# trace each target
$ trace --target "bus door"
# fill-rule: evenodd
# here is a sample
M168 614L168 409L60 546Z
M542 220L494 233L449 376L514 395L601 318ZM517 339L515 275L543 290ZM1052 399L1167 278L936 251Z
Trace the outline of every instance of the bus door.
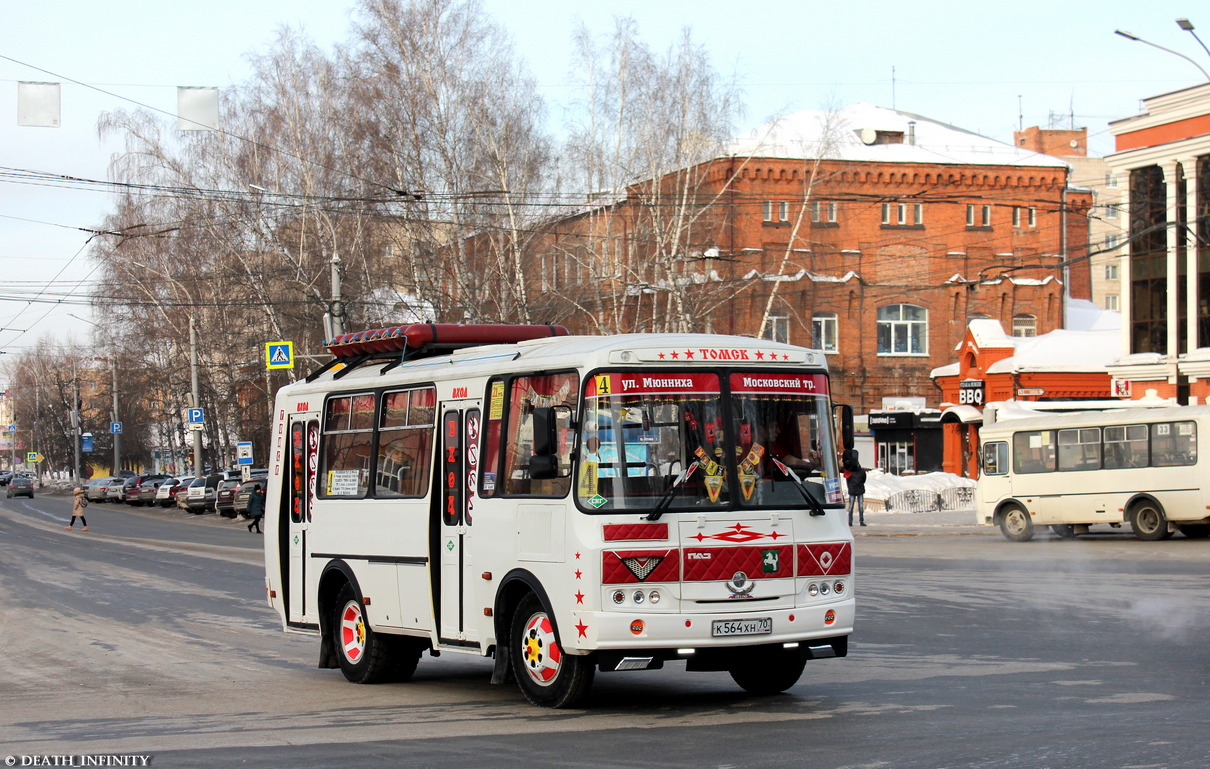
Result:
M433 546L437 549L431 560L440 565L435 598L438 617L439 642L446 645L478 646L479 640L474 614L474 581L467 576L474 571L475 544L473 535L482 419L480 399L442 403L439 427L441 436L438 493L434 494L435 513Z
M282 523L279 527L284 542L280 543L281 551L285 553L288 563L288 574L283 583L286 588L287 622L295 624L315 623L318 619L312 616L315 607L308 606L306 600L307 590L306 586L309 551L307 538L312 518L312 509L316 494L316 476L320 428L318 413L290 414L289 423L289 460L284 473Z
M981 502L989 505L993 505L1012 494L1010 475L1010 458L1008 442L1003 440L991 440L984 442L981 448L980 474L977 485L977 493Z

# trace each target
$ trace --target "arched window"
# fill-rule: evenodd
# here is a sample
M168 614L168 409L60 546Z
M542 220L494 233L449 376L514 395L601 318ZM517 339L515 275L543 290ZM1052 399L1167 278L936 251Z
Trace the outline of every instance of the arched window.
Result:
M838 315L833 312L815 312L812 316L812 346L825 352L835 353L838 349Z
M1012 335L1015 337L1034 337L1037 333L1037 317L1031 314L1017 314L1013 316L1012 329Z
M927 312L925 308L909 304L894 304L879 308L877 312L877 350L879 355L927 355Z

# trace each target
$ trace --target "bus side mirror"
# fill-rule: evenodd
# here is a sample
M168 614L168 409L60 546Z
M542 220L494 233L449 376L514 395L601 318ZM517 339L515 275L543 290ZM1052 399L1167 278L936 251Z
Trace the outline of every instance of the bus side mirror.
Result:
M854 420L852 407L848 405L843 404L836 407L839 413L840 421L841 442L845 449L850 449L854 448Z
M550 479L558 477L559 465L557 433L557 417L554 407L540 407L533 410L531 417L533 432L532 455L529 461L529 474L532 479Z

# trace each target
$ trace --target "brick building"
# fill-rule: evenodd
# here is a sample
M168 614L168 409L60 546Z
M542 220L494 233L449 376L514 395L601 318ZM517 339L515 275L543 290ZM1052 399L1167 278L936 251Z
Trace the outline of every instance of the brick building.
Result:
M1089 297L1088 261L1064 269L1065 256L1087 251L1089 192L1069 186L1070 165L1061 159L1027 151L912 114L860 104L834 113L801 111L735 139L725 155L629 189L617 200L553 222L533 248L549 317L579 332L688 330L763 336L823 349L834 371L834 397L862 412L881 407L885 401L914 396L935 407L942 400L929 372L950 362L971 318L992 318L1022 337L1062 328L1065 296Z

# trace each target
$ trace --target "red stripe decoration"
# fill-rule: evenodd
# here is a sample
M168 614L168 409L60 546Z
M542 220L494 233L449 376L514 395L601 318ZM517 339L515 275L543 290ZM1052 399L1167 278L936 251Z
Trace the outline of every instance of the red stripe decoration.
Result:
M627 524L607 524L603 526L604 541L643 540L668 540L668 525L664 523L629 523Z
M798 565L797 572L798 576L826 576L850 574L852 570L852 561L851 542L797 545Z
M794 572L793 560L794 550L792 544L768 547L748 546L710 548L687 548L682 551L682 569L684 582L729 580L737 571L742 571L751 579L792 577ZM766 555L770 550L775 554L777 571L765 572Z
M602 584L631 584L643 582L676 582L680 580L679 565L676 549L620 551L603 551L602 556Z

